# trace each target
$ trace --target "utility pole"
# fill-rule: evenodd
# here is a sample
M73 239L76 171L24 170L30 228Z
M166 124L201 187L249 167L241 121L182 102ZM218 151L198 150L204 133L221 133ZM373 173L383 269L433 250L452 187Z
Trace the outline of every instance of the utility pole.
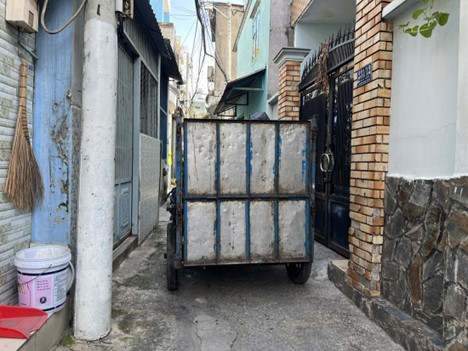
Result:
M117 41L116 0L88 0L85 17L84 34L84 53L82 103L82 126L79 201L78 212L76 280L74 334L77 339L92 341L100 339L109 333L111 326L112 256L114 216L115 144L116 134L116 92L118 48Z

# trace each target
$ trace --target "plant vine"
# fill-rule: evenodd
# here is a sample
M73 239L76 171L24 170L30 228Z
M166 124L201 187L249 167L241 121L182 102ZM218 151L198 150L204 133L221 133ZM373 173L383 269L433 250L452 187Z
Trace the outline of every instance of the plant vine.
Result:
M419 34L426 38L431 38L433 31L438 25L443 26L447 24L449 17L449 13L437 11L433 12L434 0L418 0L418 2L427 4L422 8L416 9L412 14L412 18L417 21L421 15L424 15L424 23L421 25L416 25L412 26L409 21L407 23L399 25L399 27L403 32L415 37Z

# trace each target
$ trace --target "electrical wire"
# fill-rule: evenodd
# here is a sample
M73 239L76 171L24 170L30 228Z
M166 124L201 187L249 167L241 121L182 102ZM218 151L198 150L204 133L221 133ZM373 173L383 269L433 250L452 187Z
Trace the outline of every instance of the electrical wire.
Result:
M83 9L87 2L87 0L83 0L80 6L73 16L63 25L57 29L55 30L49 30L46 25L45 22L45 13L46 13L49 0L45 0L43 6L41 13L40 19L43 30L49 34L57 34L64 30L66 27L76 19Z
M222 66L219 63L215 55L213 55L207 52L206 45L205 25L206 25L203 20L202 15L201 7L199 1L200 0L195 0L195 4L197 17L201 25L202 38L204 53L209 56L213 58L214 58L216 63L223 75L226 82L228 81L228 77Z

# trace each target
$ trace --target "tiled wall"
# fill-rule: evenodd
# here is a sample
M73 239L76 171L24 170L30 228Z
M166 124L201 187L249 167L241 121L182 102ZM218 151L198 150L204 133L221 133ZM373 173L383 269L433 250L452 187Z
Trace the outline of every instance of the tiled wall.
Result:
M31 56L22 48L18 45L18 41L28 48L32 50L35 44L35 38L34 34L19 33L16 27L5 22L6 0L0 0L0 189L3 190L11 153L12 144L18 112L19 69L22 58L26 59L29 63L27 96L28 123L31 130L32 118L32 108L34 73L34 68ZM0 304L13 304L17 303L16 272L13 262L13 258L18 251L29 246L31 234L31 214L18 210L10 203L6 199L2 191L0 194Z

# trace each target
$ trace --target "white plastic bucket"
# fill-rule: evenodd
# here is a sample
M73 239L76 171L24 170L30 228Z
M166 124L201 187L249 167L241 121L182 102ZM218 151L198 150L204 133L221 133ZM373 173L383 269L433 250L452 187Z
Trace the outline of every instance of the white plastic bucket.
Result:
M14 263L17 269L19 305L37 308L50 313L60 310L64 307L66 300L66 296L73 283L74 277L74 268L71 262L71 253L68 247L55 245L46 245L25 249L18 252L15 256Z

